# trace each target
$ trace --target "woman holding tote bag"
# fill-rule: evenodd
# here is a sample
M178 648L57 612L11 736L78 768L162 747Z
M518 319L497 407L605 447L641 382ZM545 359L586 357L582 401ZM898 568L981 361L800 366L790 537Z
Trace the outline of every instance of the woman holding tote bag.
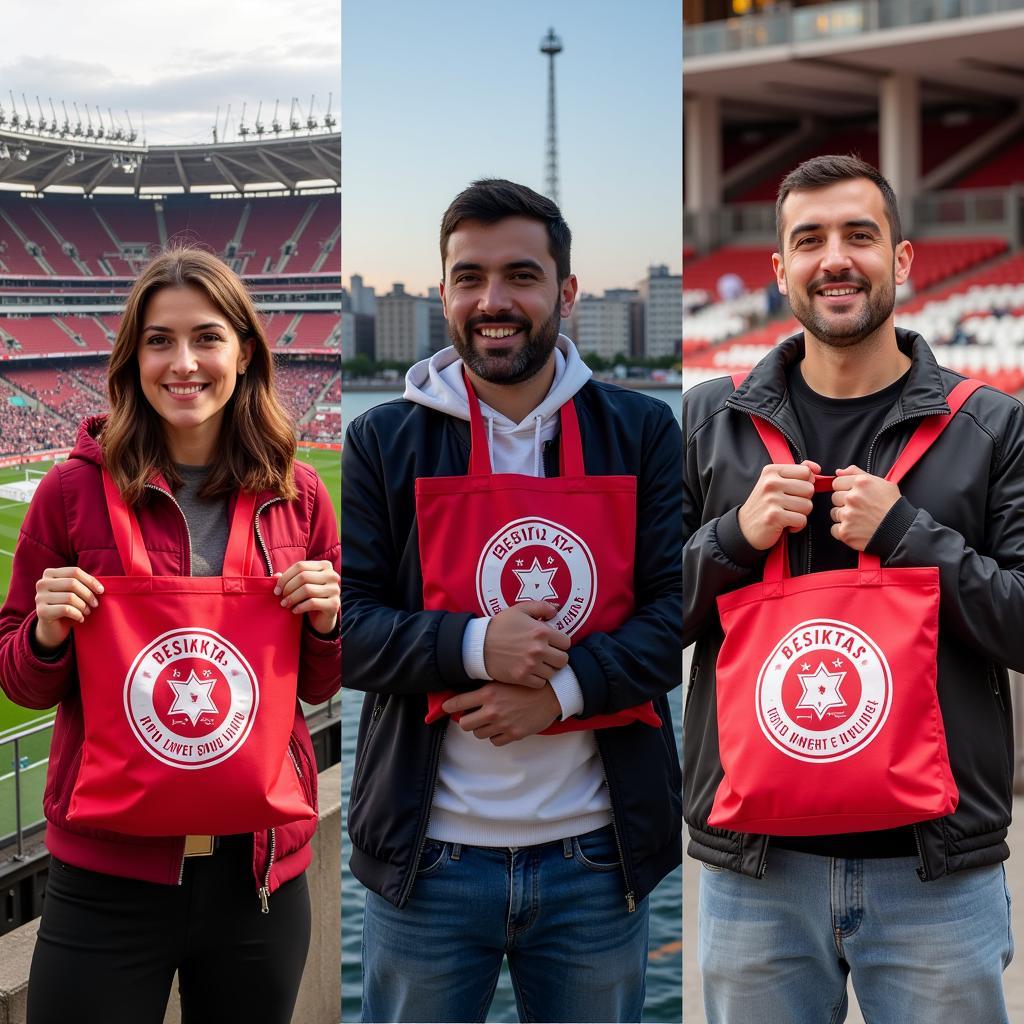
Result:
M175 970L186 1024L230 1020L283 1024L291 1018L309 942L309 900L304 876L315 826L316 766L298 698L321 703L340 689L339 544L333 508L317 473L295 459L294 431L274 392L271 353L256 311L239 277L200 248L182 248L159 255L142 273L129 295L107 371L111 413L82 423L74 452L41 481L21 530L7 600L0 612L0 685L15 703L39 709L58 704L44 800L51 864L27 997L29 1023L161 1024Z

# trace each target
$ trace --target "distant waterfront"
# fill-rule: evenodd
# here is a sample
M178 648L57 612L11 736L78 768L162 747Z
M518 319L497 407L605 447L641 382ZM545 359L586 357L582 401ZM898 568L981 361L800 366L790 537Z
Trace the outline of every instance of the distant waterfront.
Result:
M374 406L401 396L405 384L395 383L379 386L363 384L342 386L342 426L343 432L351 420ZM634 387L633 389L665 402L672 408L677 420L681 420L681 406L682 398L681 383L663 384L655 382L644 381L642 387Z

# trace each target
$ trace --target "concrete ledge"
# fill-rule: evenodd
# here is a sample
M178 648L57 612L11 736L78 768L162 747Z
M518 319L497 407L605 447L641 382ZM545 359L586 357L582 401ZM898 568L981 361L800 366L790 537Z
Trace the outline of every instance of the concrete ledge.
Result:
M312 908L312 928L310 948L293 1020L302 1024L337 1024L340 1018L340 910L341 830L340 765L335 765L319 775L319 828L313 842L313 862L307 874ZM29 970L38 926L38 919L0 937L0 1024L25 1024ZM174 984L164 1024L181 1024L176 983Z

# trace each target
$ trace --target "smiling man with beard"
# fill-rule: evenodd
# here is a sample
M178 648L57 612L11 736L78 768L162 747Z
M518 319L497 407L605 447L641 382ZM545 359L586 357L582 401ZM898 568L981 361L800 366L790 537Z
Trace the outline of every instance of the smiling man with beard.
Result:
M685 393L684 574L684 644L696 644L686 710L684 764L689 853L701 861L699 954L708 1024L747 1020L773 1024L814 1024L845 1019L849 975L867 1022L1006 1022L1001 975L1012 953L1003 862L1012 802L1012 736L1007 669L1024 667L1024 572L1024 411L1018 401L987 386L973 392L940 441L897 485L883 478L923 418L950 414L947 397L961 377L939 366L923 338L894 326L894 289L909 276L914 251L903 236L894 192L878 170L851 156L822 156L800 165L781 182L776 208L779 250L773 257L778 286L804 330L776 346L737 388L729 378L706 382ZM707 824L723 774L716 715L716 665L723 635L715 598L761 577L765 557L786 531L793 575L856 567L859 551L878 555L883 567L939 567L938 694L959 804L952 815L898 828L811 837L748 835ZM773 465L753 421L766 420L785 436L793 462ZM829 488L815 493L814 477L836 474ZM914 775L898 751L892 773ZM837 684L834 704L846 706Z
M506 956L522 1020L639 1021L644 1001L649 891L682 859L680 775L666 694L681 682L681 439L677 422L664 402L596 380L558 324L572 311L578 284L570 269L570 231L554 202L503 179L476 182L453 200L441 224L442 296L452 346L410 368L403 399L377 407L351 423L343 450L343 684L365 692L348 819L354 875L367 887L363 936L363 1019L371 1022L483 1020Z

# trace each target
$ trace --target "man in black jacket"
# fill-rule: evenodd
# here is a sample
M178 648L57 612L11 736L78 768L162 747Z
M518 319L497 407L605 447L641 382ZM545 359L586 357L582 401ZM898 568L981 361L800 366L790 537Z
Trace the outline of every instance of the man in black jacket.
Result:
M666 693L679 683L681 616L681 438L668 406L634 392L594 381L572 343L557 331L575 301L576 281L569 268L569 231L555 204L528 189L506 181L483 181L458 195L442 221L443 304L453 346L410 369L404 399L379 406L352 422L346 437L343 468L343 685L365 691L348 816L353 872L368 888L363 936L364 1020L476 1020L485 1014L505 955L523 1019L636 1021L643 1005L648 892L681 861L681 782ZM576 637L555 630L558 559L526 551L505 608L456 607L425 610L421 547L431 543L429 519L415 497L417 479L465 476L470 454L468 379L478 397L493 471L512 481L559 474L559 409L571 402L578 416L586 474L637 477L636 539L621 536L626 524L609 523L609 536L634 548L633 612L617 629ZM663 723L537 735L554 722L614 714L652 699ZM447 572L474 571L480 554L459 539L444 551ZM425 724L428 692L455 691L442 708L463 717Z
M908 278L914 251L902 237L893 190L877 170L851 157L820 157L801 165L782 182L777 207L777 281L805 331L774 348L737 389L729 379L709 381L684 395L685 478L684 491L684 644L695 643L685 722L684 767L691 855L702 861L700 958L709 1021L810 1022L843 1019L849 973L867 1021L1005 1021L1001 974L1011 955L1003 862L1012 800L1012 742L1007 667L1024 667L1024 422L1019 402L988 387L975 392L934 446L899 486L882 479L923 417L950 413L945 399L960 377L938 366L923 339L893 326L894 287ZM793 573L854 567L860 550L879 555L884 566L938 566L941 580L938 692L960 805L951 816L898 829L807 838L738 834L707 825L722 774L716 723L715 662L723 638L715 597L759 578L766 553L788 529ZM793 464L772 464L750 417L763 417L783 432L792 450ZM813 478L836 473L831 492L814 494Z

